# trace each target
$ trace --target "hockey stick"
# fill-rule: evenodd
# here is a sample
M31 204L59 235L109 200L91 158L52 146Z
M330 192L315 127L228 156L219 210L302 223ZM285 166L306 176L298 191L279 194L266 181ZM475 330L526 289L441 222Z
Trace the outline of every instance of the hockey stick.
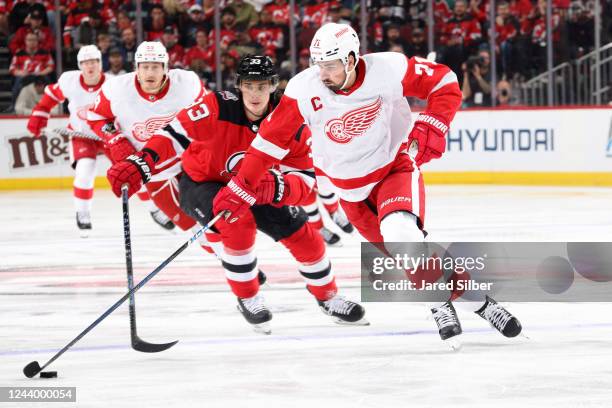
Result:
M76 131L71 130L66 128L55 128L51 130L45 129L44 132L46 135L49 132L57 134L61 136L66 136L70 138L79 138L92 140L97 141L103 141L101 138L94 134L88 134Z
M175 345L178 341L162 344L150 343L139 338L137 333L136 320L135 297L133 293L129 296L129 307L130 335L132 348L137 351L149 353L161 352ZM126 263L128 289L130 292L133 288L133 277L132 258L130 229L129 210L129 206L128 185L122 185L122 201L124 232L124 236Z
M198 239L202 234L213 226L226 212L221 212L214 217L210 222L201 228L187 241L135 286L110 307L92 323L59 351L41 367L37 361L32 361L24 367L23 372L29 379L39 373L57 359L113 312L132 295L147 283L190 245Z

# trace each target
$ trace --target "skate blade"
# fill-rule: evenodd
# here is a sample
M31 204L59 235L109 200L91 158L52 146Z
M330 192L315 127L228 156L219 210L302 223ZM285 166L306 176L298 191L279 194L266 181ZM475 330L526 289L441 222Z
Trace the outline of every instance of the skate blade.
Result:
M338 318L334 318L334 323L339 324L337 325L354 326L368 326L371 324L370 323L367 319L363 318L355 322L348 322Z
M449 348L451 351L456 352L460 351L462 347L462 345L461 341L457 338L459 336L454 336L444 341L443 341Z
M88 238L90 234L90 230L79 230L79 234L80 238Z
M340 240L334 243L327 243L326 241L326 245L329 247L335 247L333 248L343 247L343 245L342 240Z
M270 325L267 321L266 323L256 324L252 325L255 332L260 334L269 335L271 334L271 327Z

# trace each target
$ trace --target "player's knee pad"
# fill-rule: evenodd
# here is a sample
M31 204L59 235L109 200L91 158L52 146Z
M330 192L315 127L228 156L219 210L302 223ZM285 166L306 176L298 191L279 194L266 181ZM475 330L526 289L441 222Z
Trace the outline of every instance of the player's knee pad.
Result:
M74 186L83 189L91 189L94 187L94 183L96 174L96 160L89 158L81 158L76 162L75 171L74 182Z
M385 242L422 242L424 239L424 235L417 225L417 217L412 213L405 211L396 211L387 215L380 223L380 230Z

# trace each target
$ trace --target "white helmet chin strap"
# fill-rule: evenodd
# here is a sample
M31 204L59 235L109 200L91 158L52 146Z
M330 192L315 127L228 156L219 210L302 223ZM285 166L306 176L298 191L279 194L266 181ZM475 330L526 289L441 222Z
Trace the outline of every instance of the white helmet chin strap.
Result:
M356 58L355 63L353 69L350 71L349 72L347 68L348 66L348 60L346 65L344 65L344 69L346 76L344 81L341 87L340 86L340 90L344 90L349 80L350 76L350 74L356 70L357 62L358 61Z

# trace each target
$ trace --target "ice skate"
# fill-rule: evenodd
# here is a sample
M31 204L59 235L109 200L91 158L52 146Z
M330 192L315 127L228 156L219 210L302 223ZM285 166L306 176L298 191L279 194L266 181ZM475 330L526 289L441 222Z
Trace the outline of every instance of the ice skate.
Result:
M335 224L339 226L342 230L344 232L348 234L352 233L354 230L354 228L347 218L340 205L337 210L332 214L331 213L331 218Z
M87 238L92 229L90 213L87 211L80 211L76 213L76 220L77 226L79 230L80 236L83 238Z
M319 231L327 245L332 246L342 246L342 243L340 241L340 236L325 227L322 227Z
M317 301L323 313L333 317L335 322L339 324L356 325L369 325L368 321L364 319L365 310L362 306L355 302L350 301L339 295L336 295L327 301Z
M237 307L247 321L252 325L255 332L265 334L271 334L270 320L273 318L271 313L264 303L263 297L259 295L256 295L250 298L238 298L238 303Z
M150 214L156 224L167 230L172 230L175 228L175 224L160 210L158 209L156 210L150 211Z
M474 312L490 323L490 325L506 337L510 338L515 337L521 333L522 327L517 318L515 317L503 307L494 300L487 295L484 305L478 310Z
M438 307L430 309L434 319L438 327L441 339L448 342L449 347L454 350L457 350L462 346L456 337L462 333L462 328L453 304L449 301Z

